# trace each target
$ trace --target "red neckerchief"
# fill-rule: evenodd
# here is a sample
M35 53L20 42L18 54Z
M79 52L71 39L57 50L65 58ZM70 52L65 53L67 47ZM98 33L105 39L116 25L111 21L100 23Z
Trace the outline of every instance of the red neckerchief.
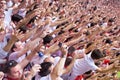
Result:
M110 60L108 59L106 59L102 62L105 64L111 63L110 62Z
M80 75L76 77L75 80L84 80L84 79L83 75Z

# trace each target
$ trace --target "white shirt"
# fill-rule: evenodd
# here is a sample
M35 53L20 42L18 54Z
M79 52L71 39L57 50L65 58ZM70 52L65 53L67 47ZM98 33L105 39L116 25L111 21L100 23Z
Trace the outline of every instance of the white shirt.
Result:
M19 63L27 56L24 54L20 57L18 59L18 54L20 54L16 51L17 52L14 52L9 55L9 59L7 60L14 60Z
M26 12L27 12L25 8L23 8L19 10L18 13L20 16L25 17L26 16Z
M11 0L6 3L7 5L7 7L12 7L13 5L13 4L12 0Z
M12 12L14 10L11 8L9 8L5 11L4 12L5 16L4 21L5 27L9 28L7 29L12 29L12 27L10 25Z
M55 67L57 63L58 63L60 59L59 55L58 57L55 57L54 60L54 65Z
M90 70L96 70L98 68L95 64L92 58L91 57L91 53L89 53L89 54L84 57L84 58L76 60L73 67L71 71L71 75L69 76L69 80L73 80L79 75L81 75Z
M46 59L45 58L49 57L45 55L42 57L40 57L37 55L33 57L31 61L31 62L35 64L39 64L44 63L42 62Z
M49 75L42 77L40 77L42 78L38 80L51 80L51 78L50 73Z
M49 75L42 77L40 77L42 78L38 80L52 80L50 74ZM60 77L59 77L55 80L64 80Z
M0 42L0 58L2 58L2 59L6 57L7 57L8 52L4 51L3 49L7 44L7 39L5 35L3 42Z
M79 54L79 56L83 57L87 54L85 54L85 49L81 49L79 50L75 50L75 53Z

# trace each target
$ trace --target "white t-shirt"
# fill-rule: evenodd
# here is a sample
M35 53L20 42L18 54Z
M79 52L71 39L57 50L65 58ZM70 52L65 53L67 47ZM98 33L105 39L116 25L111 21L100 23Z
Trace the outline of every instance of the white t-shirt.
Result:
M8 52L4 51L3 49L7 44L7 37L5 36L3 41L1 42L0 43L0 58L2 58L2 59L6 57L7 57Z
M34 60L33 58L32 61L34 64L41 64L44 60L44 59L48 57L49 56L44 55L44 56L40 58L41 57L36 56L35 58L34 56ZM60 59L60 57L55 57L54 60L54 66L57 64ZM38 74L35 76L35 80L39 80L41 78Z
M69 80L73 80L79 75L81 75L90 70L96 70L98 68L95 64L92 58L91 57L91 53L89 53L89 54L85 56L85 57L81 59L77 59L74 64L73 69L72 67L71 73L69 77Z
M11 8L9 8L5 11L4 12L5 16L4 21L5 27L7 27L9 29L13 28L10 26L12 11L14 10Z
M81 49L79 50L75 50L75 53L79 54L79 56L83 57L87 54L85 54L85 49Z
M18 52L14 52L9 55L9 59L7 60L14 60L19 63L27 56L25 54L18 58L18 54L20 54Z
M19 10L18 13L20 16L25 17L26 16L26 12L27 12L25 8L23 8Z
M44 77L40 77L42 78L38 80L52 80L50 74ZM60 77L59 77L55 80L64 80Z
M55 57L54 60L54 65L55 67L57 63L58 63L60 59L59 55L58 57Z
M51 78L50 74L46 76L40 78L39 80L51 80Z

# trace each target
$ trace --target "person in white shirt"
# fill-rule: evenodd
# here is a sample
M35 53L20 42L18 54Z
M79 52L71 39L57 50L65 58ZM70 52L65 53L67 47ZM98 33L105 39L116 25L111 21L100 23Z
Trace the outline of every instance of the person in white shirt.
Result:
M1 31L3 32L0 32L0 58L3 59L7 57L8 53L9 52L6 52L3 48L7 45L8 41L7 41L9 38L9 34L5 33L5 31Z
M108 70L114 67L113 66L113 65L106 69L103 69L96 66L94 61L98 61L96 60L99 59L103 57L103 55L99 49L95 49L92 51L83 58L81 59L77 59L75 62L73 67L69 76L69 79L67 80L73 80L79 75L81 75L90 70L96 70L100 72L103 72Z

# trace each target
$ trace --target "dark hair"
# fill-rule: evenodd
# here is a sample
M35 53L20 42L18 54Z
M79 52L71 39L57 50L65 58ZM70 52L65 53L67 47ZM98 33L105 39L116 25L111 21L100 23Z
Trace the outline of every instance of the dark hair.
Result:
M93 9L94 11L97 10L97 6L94 6Z
M83 74L89 74L93 71L91 70L88 71Z
M59 33L58 31L58 35L60 35L66 32L62 30L61 29Z
M29 24L33 23L36 19L37 16L35 16L27 23Z
M106 45L108 43L109 44L113 43L112 42L108 37L105 41Z
M71 45L68 49L68 53L73 53L75 50L76 49L72 46Z
M75 23L80 23L80 20L76 20Z
M70 41L73 37L71 36L67 38L64 42L66 42Z
M105 48L102 52L104 57L105 57L107 53Z
M76 28L74 27L73 27L68 30L69 32L73 30L74 29Z
M11 49L11 52L15 52L14 49L15 48L17 48L15 44L14 43Z
M90 26L91 26L91 27L96 25L97 23L92 22Z
M84 33L86 36L90 35L90 32L88 30Z
M119 50L118 52L115 53L116 56L119 56L120 54Z
M94 59L99 59L103 57L103 56L102 52L98 49L94 49L91 54L91 58Z
M72 58L68 57L67 56L65 63L65 67L69 66L72 61Z
M4 69L4 73L10 73L10 69L13 67L14 67L18 64L15 60L12 60L8 61L5 65Z
M48 35L46 35L43 39L43 43L45 46L48 42L49 44L53 38L52 36Z
M20 31L19 32L27 33L25 32L29 29L25 26L23 26L19 28Z
M14 22L19 22L22 18L23 20L23 17L17 14L13 14L15 15L12 15L11 20Z
M110 22L114 22L115 21L114 18L111 18L107 21Z
M94 42L88 42L86 46L86 48L90 47L93 43Z
M75 29L74 32L79 32L79 30L77 29Z
M41 77L46 76L49 74L50 74L51 71L49 69L52 65L52 63L50 62L44 62L40 64L41 66L41 68L39 74Z

